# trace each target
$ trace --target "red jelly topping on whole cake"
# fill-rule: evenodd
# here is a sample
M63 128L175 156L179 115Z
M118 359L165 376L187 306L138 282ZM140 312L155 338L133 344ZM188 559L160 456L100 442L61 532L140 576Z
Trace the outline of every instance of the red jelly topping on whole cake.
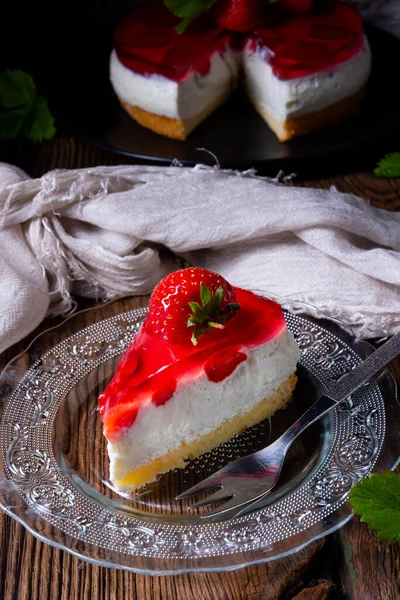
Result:
M255 31L249 42L249 49L266 48L270 51L266 58L271 65L276 76L283 80L291 79L305 76L331 68L351 58L361 50L364 38L362 19L355 9L345 4L339 3L332 10L324 14L291 15L275 25L271 24Z
M196 72L204 75L208 73L210 66L210 59L215 52L224 53L228 43L233 39L231 34L211 24L206 20L200 19L189 26L183 34L178 34L175 28L180 22L162 3L156 2L142 5L121 22L116 29L114 36L114 45L118 58L122 64L133 71L144 75L159 74L178 82L182 81Z
M179 21L160 1L142 5L119 24L115 31L114 44L118 58L122 64L133 71L143 75L162 75L177 82L183 81L195 72L204 75L209 72L211 56L216 52L224 53L228 44L232 46L249 43L249 48L255 50L259 47L268 49L266 57L278 77L284 80L305 76L328 69L354 56L361 48L364 37L362 19L355 9L343 3L334 4L331 9L325 12L296 15L292 14L275 14L266 12L265 25L255 30L253 34L233 34L218 27L205 17L197 19L180 35L176 30Z
M143 405L151 402L157 405L165 404L171 398L179 382L187 379L192 380L205 372L210 381L219 382L229 376L241 362L247 360L246 350L274 339L285 330L286 324L280 305L239 288L232 288L236 296L236 301L240 306L240 310L224 324L223 330L215 328L198 338L197 344L168 341L160 337L160 333L156 333L147 318L121 361L111 382L99 399L99 407L106 437L111 441L116 441L124 428L129 427L134 423L139 408Z

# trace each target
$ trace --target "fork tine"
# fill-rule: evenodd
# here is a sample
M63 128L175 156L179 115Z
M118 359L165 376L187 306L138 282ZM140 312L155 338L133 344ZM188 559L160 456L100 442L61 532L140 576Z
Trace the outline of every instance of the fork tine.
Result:
M241 516L245 512L251 511L266 497L270 494L270 490L265 492L266 493L260 494L256 497L249 500L244 500L240 501L234 496L227 502L211 511L201 515L200 519L205 520L224 515L226 516L234 510L233 514L229 514L229 518L233 518Z
M210 491L214 490L213 489L222 487L221 483L219 478L216 478L213 474L207 478L184 492L175 497L176 500L182 500L190 497L196 495Z
M205 513L200 516L201 520L210 520L219 516L226 515L230 513L235 509L236 509L233 515L229 515L230 518L235 517L238 512L239 514L241 509L246 505L240 503L238 507L238 500L234 497L232 497L220 506L212 510Z
M228 492L223 488L219 489L219 490L196 503L190 506L189 508L192 509L198 508L205 507L216 502L221 502L225 500L229 500L233 498L233 494Z
M219 487L223 487L223 482L226 476L233 473L235 465L239 472L247 472L242 468L246 458L245 456L228 464L197 484L193 486L184 492L175 497L176 500L182 500L190 497L191 496L211 491L215 488Z

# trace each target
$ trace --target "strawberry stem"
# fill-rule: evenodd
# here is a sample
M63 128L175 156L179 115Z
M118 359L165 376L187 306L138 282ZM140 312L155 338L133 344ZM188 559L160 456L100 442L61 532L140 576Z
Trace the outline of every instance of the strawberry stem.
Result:
M191 337L191 342L196 345L200 336L207 333L213 329L224 329L224 323L231 319L240 308L239 303L230 303L221 309L221 305L224 298L224 290L221 285L213 295L207 286L201 281L200 288L200 299L201 305L197 302L188 302L193 315L187 320L187 327L195 327Z

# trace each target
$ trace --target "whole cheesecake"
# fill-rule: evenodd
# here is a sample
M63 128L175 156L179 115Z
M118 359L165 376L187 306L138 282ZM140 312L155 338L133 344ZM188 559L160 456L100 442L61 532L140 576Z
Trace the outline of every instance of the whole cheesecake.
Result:
M239 82L243 81L250 101L279 139L283 141L334 125L357 110L364 95L371 67L371 53L364 33L362 19L356 10L347 4L335 2L327 9L301 14L270 14L252 31L237 33L223 29L205 17L199 18L182 33L176 31L179 21L160 1L143 4L120 23L115 32L113 49L110 62L110 79L117 96L127 112L142 125L159 134L182 140L213 111L225 102Z
M297 380L295 374L299 351L293 335L288 331L281 307L277 304L243 289L233 287L219 275L203 269L192 268L178 271L167 277L156 288L151 299L149 314L121 361L111 382L99 399L99 408L108 444L111 482L119 490L138 488L154 480L157 475L171 469L184 467L186 461L212 449L240 432L270 416L289 402ZM199 282L206 282L209 295L204 298ZM203 318L201 313L207 313L212 321ZM201 334L198 338L192 333L198 330Z

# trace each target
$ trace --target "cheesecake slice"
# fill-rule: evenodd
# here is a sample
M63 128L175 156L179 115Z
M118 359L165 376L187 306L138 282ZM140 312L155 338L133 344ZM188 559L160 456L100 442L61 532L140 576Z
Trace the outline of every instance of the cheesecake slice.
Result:
M121 490L138 488L152 481L161 473L185 466L185 462L208 451L273 414L289 402L296 383L296 365L299 358L299 351L293 336L288 330L280 305L242 289L233 287L220 276L204 269L190 268L172 273L156 287L150 302L149 314L121 361L111 382L99 399L99 408L110 457L110 478L115 488ZM184 327L176 322L177 314Z
M143 126L165 136L182 140L209 115L227 100L236 86L239 66L237 55L231 47L232 35L215 27L204 26L202 22L195 24L183 35L176 32L178 21L162 3L147 3L142 5L121 22L115 30L114 45L110 60L110 81L121 104L128 114Z

